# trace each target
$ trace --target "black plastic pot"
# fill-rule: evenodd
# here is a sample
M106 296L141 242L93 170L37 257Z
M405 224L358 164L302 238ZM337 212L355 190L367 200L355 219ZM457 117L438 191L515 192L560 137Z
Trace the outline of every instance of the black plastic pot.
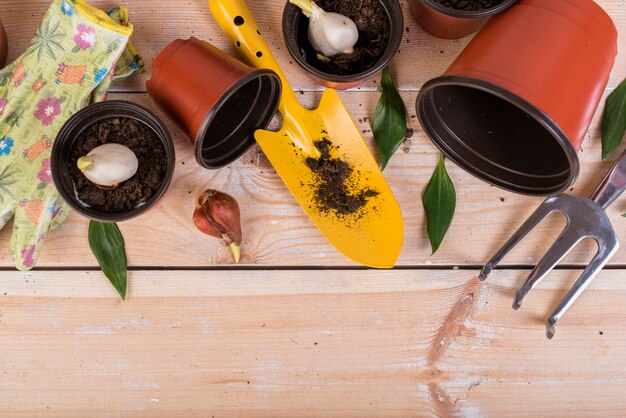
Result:
M174 146L168 131L162 122L148 109L128 101L105 101L88 106L74 115L64 124L56 138L51 152L51 170L54 183L60 194L70 207L85 217L102 222L121 222L135 217L145 212L156 204L161 198L169 186L173 175L175 163L175 155ZM108 213L100 211L80 201L77 197L74 185L68 169L72 153L71 150L83 131L93 124L105 119L110 119L116 117L133 118L149 127L162 142L167 156L167 166L165 176L160 187L149 200L124 213Z
M388 42L383 54L373 65L354 74L342 75L331 74L318 69L307 61L305 55L305 48L300 33L308 31L308 20L298 7L289 2L285 6L283 14L282 25L284 40L288 50L298 64L305 69L312 78L326 87L343 90L355 87L379 73L391 60L398 50L403 36L404 24L402 9L398 0L379 0L386 12L390 23L390 32Z

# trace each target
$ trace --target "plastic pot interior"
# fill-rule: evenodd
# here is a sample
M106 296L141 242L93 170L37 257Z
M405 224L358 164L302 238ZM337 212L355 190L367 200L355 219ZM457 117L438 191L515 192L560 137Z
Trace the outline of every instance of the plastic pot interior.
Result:
M445 6L435 0L416 0L441 13L456 18L477 19L489 17L499 13L512 6L517 0L504 0L499 4L490 8L481 10L471 11L460 10Z
M148 210L158 202L168 188L173 176L175 161L174 145L166 128L156 115L139 105L125 101L105 101L88 106L74 115L64 124L56 138L52 149L51 160L51 170L55 186L66 203L81 215L94 220L105 222L120 222L136 217ZM67 167L71 162L71 150L83 131L99 121L116 117L133 118L149 127L161 141L166 152L167 164L166 172L161 186L148 201L135 207L131 211L120 213L110 213L99 211L80 201L77 197L73 182Z
M339 75L327 73L320 70L312 65L306 60L304 49L300 42L299 37L300 29L303 25L305 33L308 29L308 19L304 16L299 8L288 1L283 11L282 26L284 40L288 50L298 64L315 77L320 79L339 84L344 83L352 83L356 81L363 81L373 76L383 69L395 55L401 43L404 29L404 22L402 9L398 0L379 0L386 11L390 25L390 32L388 42L383 54L372 66L356 73L347 75Z
M277 74L270 70L257 70L240 79L224 93L207 114L198 132L195 142L195 153L197 162L204 167L214 169L222 167L237 159L255 143L254 132L269 125L278 106L281 96L281 81Z
M454 162L476 176L496 186L513 192L531 195L550 195L566 190L577 178L579 167L576 151L564 133L554 121L530 103L506 90L486 82L470 78L446 76L434 79L425 84L418 97L416 108L421 125L433 142Z

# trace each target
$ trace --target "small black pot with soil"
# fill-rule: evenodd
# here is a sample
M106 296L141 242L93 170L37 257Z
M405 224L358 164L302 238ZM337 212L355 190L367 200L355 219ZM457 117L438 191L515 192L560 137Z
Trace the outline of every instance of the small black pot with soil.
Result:
M75 210L82 215L91 219L107 222L117 222L130 219L141 214L156 204L164 194L169 185L173 175L175 159L173 142L167 130L160 120L150 111L136 104L125 101L107 101L92 105L78 112L66 122L57 136L52 150L51 169L54 183L63 199ZM77 160L99 146L108 143L119 143L131 149L137 158L139 164L135 175L114 188L104 188L93 183L77 168Z
M308 39L309 20L298 7L288 2L284 10L282 24L283 34L286 45L293 58L319 83L335 89L346 89L354 87L377 74L386 66L396 53L402 40L404 24L402 9L398 0L316 0L315 3L327 12L338 13L348 17L354 21L359 32L359 39L352 54L341 54L329 59L320 59L317 53L312 47Z

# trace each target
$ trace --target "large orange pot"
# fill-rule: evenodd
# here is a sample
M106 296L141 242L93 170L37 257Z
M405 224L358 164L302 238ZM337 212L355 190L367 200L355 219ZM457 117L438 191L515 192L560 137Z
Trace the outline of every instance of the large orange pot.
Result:
M439 38L450 39L458 39L471 34L479 30L487 21L492 16L510 7L516 0L504 0L499 4L488 9L473 11L457 10L443 5L434 0L409 0L409 9L421 28L430 34Z
M421 89L416 105L419 120L426 133L451 160L480 178L502 188L523 194L548 195L565 190L576 180L579 170L577 154L608 81L617 51L617 32L609 16L593 0L522 0L505 12L491 19L476 36L442 76L429 81Z
M254 130L267 127L275 113L281 96L281 83L279 78L272 70L257 70L247 66L206 42L191 38L187 40L174 40L154 60L152 77L146 84L148 93L155 101L182 129L195 147L195 156L199 164L207 168L219 168L237 159L254 143Z

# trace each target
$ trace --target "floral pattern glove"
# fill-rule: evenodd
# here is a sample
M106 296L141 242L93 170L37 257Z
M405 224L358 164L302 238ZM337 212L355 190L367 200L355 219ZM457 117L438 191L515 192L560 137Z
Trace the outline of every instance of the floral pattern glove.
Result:
M32 268L39 254L40 244L47 232L60 224L69 213L52 182L50 167L50 150L55 137L65 121L89 102L92 93L100 91L99 87L110 75L117 60L124 51L132 31L132 24L118 24L105 13L81 0L55 0L47 12L27 51L14 62L0 71L0 229L14 216L13 231L10 244L15 265L20 271Z

